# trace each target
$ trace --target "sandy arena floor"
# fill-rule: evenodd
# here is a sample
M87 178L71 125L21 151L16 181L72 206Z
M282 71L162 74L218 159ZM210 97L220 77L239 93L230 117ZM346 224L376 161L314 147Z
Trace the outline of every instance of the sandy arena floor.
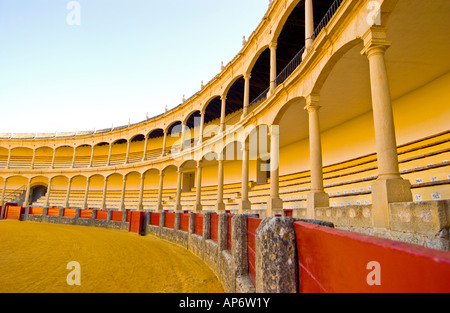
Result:
M87 227L33 223L12 221L0 221L0 293L142 293L223 293L223 287L210 268L197 257L183 247L164 241L152 236L141 237L135 234L118 231ZM75 261L80 264L81 286L68 286L67 278L71 271L67 269L67 263Z

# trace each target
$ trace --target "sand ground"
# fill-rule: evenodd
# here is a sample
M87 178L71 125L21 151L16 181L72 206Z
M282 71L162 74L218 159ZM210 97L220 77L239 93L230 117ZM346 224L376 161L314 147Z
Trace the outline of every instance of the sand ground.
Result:
M224 288L211 269L196 256L184 248L153 236L140 236L126 232L89 227L48 224L12 221L0 221L0 293L222 293ZM81 286L69 286L66 279L73 269L67 269L68 262L77 261L80 265Z

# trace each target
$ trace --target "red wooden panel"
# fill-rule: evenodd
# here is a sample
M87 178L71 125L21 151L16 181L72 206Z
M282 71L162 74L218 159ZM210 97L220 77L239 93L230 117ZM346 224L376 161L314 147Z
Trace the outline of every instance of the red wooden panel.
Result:
M93 210L92 209L89 209L85 210L81 210L80 213L80 218L86 219L90 219L92 218L92 214Z
M126 222L130 222L131 214L131 212L128 208L126 211L127 217L126 218Z
M150 225L157 226L159 226L160 222L160 213L151 213L150 216Z
M186 214L181 214L180 219L180 230L182 230L188 232L189 230L189 213L184 213Z
M58 217L59 215L59 208L48 208L47 215L48 216Z
M122 211L112 211L111 218L112 221L117 221L121 222L122 221L123 213Z
M129 217L130 217L129 228L129 232L138 233L136 234L141 234L143 226L144 216L145 218L145 212L130 212Z
M175 226L175 213L165 213L165 223L164 227L171 228L173 229Z
M217 242L218 242L218 217L220 217L216 214L211 214L210 217L210 227L211 239Z
M76 209L66 209L68 208L64 209L64 214L63 216L65 217L74 218L76 213ZM58 210L59 212L59 209Z
M203 236L203 215L201 214L196 214L195 217L195 225L194 230L195 234L200 235L198 236Z
M427 249L419 246L349 232L301 222L296 222L294 225L296 234L299 259L300 292L307 293L312 292L349 293L450 293L450 252ZM379 275L381 285L372 285L371 281L374 273ZM372 267L372 262L377 262L377 267ZM373 272L376 268L380 272Z
M227 243L228 249L231 253L232 247L232 221L233 215L228 215L228 241Z
M98 210L96 213L96 219L99 220L107 220L107 218L108 212L105 210Z
M284 210L286 217L293 217L293 210L291 209L288 209Z
M35 207L30 207L29 210L29 215L42 215L43 213L43 208Z
M11 206L7 206L6 208L5 217L3 217L7 220L20 220L20 216L22 211L22 207Z
M256 277L255 262L255 249L256 251L255 237L256 231L262 221L262 219L256 218L250 218L250 216L247 220L247 230L248 252L249 274L254 284L255 286L256 284L255 279Z

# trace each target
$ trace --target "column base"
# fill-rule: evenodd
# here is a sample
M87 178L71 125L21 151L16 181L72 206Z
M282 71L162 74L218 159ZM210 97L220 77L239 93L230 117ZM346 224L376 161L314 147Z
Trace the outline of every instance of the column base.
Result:
M201 213L203 209L203 206L200 204L196 204L194 207L194 211L192 212L197 213Z
M251 210L251 202L248 200L241 200L239 203L239 214L244 214L246 210Z
M281 198L277 197L273 197L268 200L267 206L266 217L272 217L277 210L282 210L283 208L283 201Z
M226 209L225 203L216 203L215 207L215 211L218 213L220 212L224 212Z
M174 208L175 212L182 212L182 205L175 205Z
M372 210L374 227L381 228L389 228L390 223L389 212L389 203L406 202L412 202L413 200L410 181L400 178L387 179L379 178L372 183Z
M310 219L314 219L315 217L315 209L318 208L325 207L329 207L329 195L323 191L311 191L311 192L307 194L307 218Z
M161 205L157 205L156 208L157 212L163 212L164 210L162 203Z

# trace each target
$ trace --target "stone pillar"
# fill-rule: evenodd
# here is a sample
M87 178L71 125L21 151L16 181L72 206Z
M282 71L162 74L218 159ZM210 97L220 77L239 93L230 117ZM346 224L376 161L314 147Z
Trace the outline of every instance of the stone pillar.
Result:
M92 146L91 154L90 159L89 167L92 167L93 165L93 161L95 149L95 146Z
M223 211L225 210L225 205L223 200L223 196L224 176L224 160L220 159L219 161L218 159L218 183L217 198L216 207L215 209L218 214Z
M76 155L77 147L74 147L74 150L72 162L72 168L75 168Z
M1 212L0 219L2 219L4 218L5 208L5 201L6 189L8 178L4 178L4 181L2 190L1 203L0 201L1 208Z
M402 202L412 202L411 185L409 181L402 179L399 169L396 138L394 120L389 85L384 57L386 51L390 45L386 40L386 29L378 26L373 26L363 37L365 45L362 54L366 54L369 61L373 114L376 144L378 167L378 177L372 186L372 201L374 226L378 228L388 228L390 224L389 217L389 203Z
M256 248L255 255L256 281L255 283L256 293L297 293L298 265L296 253L296 237L292 219L286 218L264 218L256 232L255 237L255 244Z
M6 165L6 169L9 169L10 167L10 163L11 159L12 149L9 149L7 162Z
M225 130L225 126L226 108L226 103L227 97L226 95L222 95L221 98L221 110L220 127L220 132L224 132Z
M51 167L49 168L54 169L56 154L56 147L53 151L52 161L51 163Z
M127 142L127 147L125 161L125 162L123 163L128 164L129 160L129 156L131 143L130 138Z
M167 136L168 134L166 129L164 132L163 146L162 149L162 157L166 156L166 150L167 140Z
M276 81L277 75L277 55L276 57L277 43L272 41L269 45L270 53L270 88L268 94L269 96L272 95L277 85Z
M138 205L138 211L142 211L143 209L143 195L144 191L145 181L146 176L145 173L142 173L141 177L141 181L139 194Z
M306 97L306 105L305 109L308 111L309 117L309 132L310 154L311 185L310 193L307 196L307 218L314 219L315 213L315 208L322 207L329 207L329 196L324 192L323 181L323 173L322 150L320 130L319 115L320 106L319 103L319 96L315 95L310 95Z
M31 165L31 167L29 168L34 169L35 160L36 156L36 148L35 150L34 148L33 153Z
M270 192L270 197L267 208L266 216L270 217L274 215L275 210L283 210L283 203L279 195L279 126L273 124L270 129Z
M200 131L198 140L197 145L201 145L203 142L203 138L204 124L205 112L202 111L201 114L201 116Z
M28 181L27 187L25 195L24 201L22 206L25 207L27 207L29 204L30 193L31 185L32 178L29 178Z
M49 182L47 190L46 198L45 202L44 207L49 207L50 203L49 204L50 200L51 187L52 185L53 177L51 178L49 178Z
M108 158L107 162L107 166L110 166L111 164L111 157L112 153L113 143L110 143L109 148Z
M246 73L244 76L245 83L244 88L243 110L243 111L241 120L242 119L244 119L248 114L249 101L250 91L250 83L251 75L250 73Z
M149 135L147 134L145 138L144 149L144 151L143 155L142 162L146 161L147 157L148 143Z
M83 209L88 209L88 202L89 190L91 177L88 177L86 182L85 195L83 205Z
M176 198L175 211L177 211L178 212L182 210L181 201L181 194L182 192L181 187L182 181L183 169L181 168L179 168L177 172L177 189Z
M182 126L181 124L182 129L181 133L181 137L180 152L183 151L184 151L185 135L186 126L186 122L182 122Z
M163 192L164 174L164 172L161 172L160 175L159 187L158 191L158 195L157 210L160 212L164 211L163 210L162 198Z
M101 209L104 210L106 209L106 204L107 190L107 186L109 178L110 177L105 177L104 182L102 198Z
M123 211L125 210L125 200L126 186L127 178L125 175L123 178L123 183L121 193L121 199L120 206L120 210Z
M246 141L243 148L242 169L242 179L241 196L241 200L239 204L239 213L244 213L245 210L250 210L251 208L251 204L248 198L249 173L249 145Z
M201 196L202 184L202 165L203 167L202 161L199 161L197 167L196 186L196 203L194 209L194 213L200 213L202 210Z
M312 45L314 41L313 37L314 31L314 25L313 4L313 0L305 0L305 50L304 55L306 55L311 49Z
M69 180L67 190L65 202L65 208L68 208L69 206L70 194L72 181L73 179L73 177L69 178Z

